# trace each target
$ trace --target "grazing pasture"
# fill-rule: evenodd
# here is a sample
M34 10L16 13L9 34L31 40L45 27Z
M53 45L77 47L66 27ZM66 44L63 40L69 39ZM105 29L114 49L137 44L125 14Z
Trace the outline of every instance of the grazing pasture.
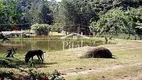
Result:
M12 62L10 63L17 66L21 69L27 70L30 68L36 71L41 71L47 73L47 72L51 72L55 70L57 70L64 76L66 80L109 80L127 80L131 79L134 80L138 80L142 79L142 75L140 74L142 71L142 53L141 55L142 49L142 41L136 40L138 41L126 40L116 40L118 39L115 40L116 44L110 44L100 45L100 47L105 47L109 49L112 53L112 55L116 58L111 59L101 58L80 58L80 55L82 55L88 51L89 50L93 49L95 46L86 46L77 48L61 50L59 51L50 51L52 52L45 51L48 52L44 54L44 62L43 64L39 63L36 57L34 59L34 65L31 67L29 62L27 65L24 61L24 54L16 54L16 58L14 59L10 59L12 58L5 59L8 62ZM15 73L19 73L19 70L14 68L8 68L10 67L4 68L6 67L1 67L0 70L3 71L7 71L11 70L17 72ZM4 59L2 53L1 55L1 59Z

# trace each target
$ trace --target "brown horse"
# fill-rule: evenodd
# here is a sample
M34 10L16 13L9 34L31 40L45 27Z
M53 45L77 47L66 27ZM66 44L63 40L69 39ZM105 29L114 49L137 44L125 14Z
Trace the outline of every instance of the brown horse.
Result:
M41 50L30 50L32 51L28 51L25 56L25 62L28 63L30 59L31 58L33 62L33 57L36 56L39 58L37 59L42 61L42 64L44 59L43 53L46 53Z

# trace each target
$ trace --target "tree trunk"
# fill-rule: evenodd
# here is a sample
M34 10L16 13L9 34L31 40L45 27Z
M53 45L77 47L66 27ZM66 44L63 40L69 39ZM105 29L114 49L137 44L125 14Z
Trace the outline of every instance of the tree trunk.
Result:
M105 44L108 44L108 40L106 36L105 37Z

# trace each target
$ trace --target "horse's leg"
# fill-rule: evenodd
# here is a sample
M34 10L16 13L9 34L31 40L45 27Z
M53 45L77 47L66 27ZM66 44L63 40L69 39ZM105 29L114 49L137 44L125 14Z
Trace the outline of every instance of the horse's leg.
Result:
M32 64L33 62L33 56L31 58L32 60Z
M9 52L6 56L6 57L10 57L10 53Z
M11 52L10 50L6 56L7 57L11 57Z
M40 56L38 55L37 54L38 60L40 60Z
M43 59L41 54L40 56L39 56L43 64Z
M14 58L14 54L12 50L11 55L11 57Z

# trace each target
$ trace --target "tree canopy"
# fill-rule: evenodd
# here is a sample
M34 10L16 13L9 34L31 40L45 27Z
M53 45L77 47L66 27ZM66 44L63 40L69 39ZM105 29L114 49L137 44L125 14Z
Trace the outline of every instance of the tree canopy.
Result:
M4 0L0 1L0 7L1 5L0 12L0 29L3 30L10 29L11 26L7 24L16 24L20 23L20 19L22 15L17 9L15 0L10 0L12 1L7 0Z
M26 27L37 23L42 24L46 24L53 25L53 27L59 28L63 28L65 31L70 32L82 33L85 35L92 35L92 33L94 33L100 35L104 34L111 35L117 35L123 33L130 35L142 35L141 29L142 23L142 1L140 0L63 0L60 2L56 2L56 0L49 0L51 1L45 0L11 0L9 3L9 0L1 0L0 3L0 24L29 24L25 26L22 27L26 28ZM2 27L5 28L7 27Z

